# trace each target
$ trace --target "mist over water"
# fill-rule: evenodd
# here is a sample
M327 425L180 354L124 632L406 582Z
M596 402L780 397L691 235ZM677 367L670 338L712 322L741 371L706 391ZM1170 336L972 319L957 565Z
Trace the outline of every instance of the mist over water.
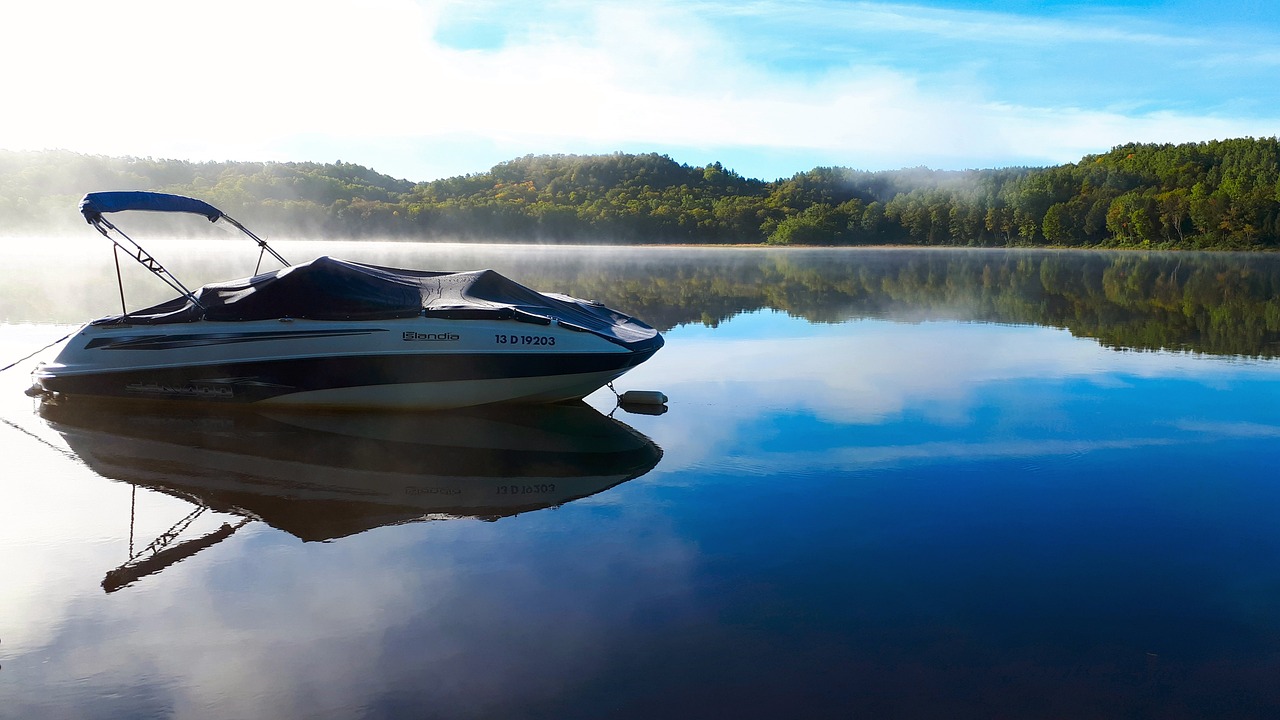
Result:
M31 362L0 375L0 443L9 469L0 490L0 707L18 717L848 717L1270 717L1280 710L1276 656L1280 552L1274 467L1280 458L1278 260L1267 256L937 251L650 249L273 242L294 263L322 254L383 265L465 270L490 266L531 287L598 299L664 329L666 347L617 383L618 390L657 389L671 398L665 415L626 414L605 389L569 410L370 416L193 413L161 409L112 414L42 406L21 394ZM110 249L97 244L24 246L0 264L0 361L15 360L90 318L119 311ZM147 247L189 285L248 275L257 257L252 245L208 242ZM175 542L187 554L146 565L129 557L199 510ZM151 277L125 276L131 308L171 297ZM412 488L393 504L376 499L386 489Z
M385 242L272 241L286 259L297 264L323 254L376 265L462 271L491 268L533 288L597 300L666 330L690 323L714 326L740 313L769 309L821 323L871 317L911 322L945 319L1052 326L1123 349L1162 349L1271 357L1280 352L1280 260L1269 254L910 249L633 248L612 246L542 246ZM121 311L111 247L99 238L29 242L8 244L0 278L8 292L0 293L0 321L77 323ZM213 240L147 241L147 249L189 287L251 275L259 267L253 245L239 237L236 242ZM174 293L122 254L121 265L126 306L132 311L173 298ZM262 273L280 269L268 258L260 267Z

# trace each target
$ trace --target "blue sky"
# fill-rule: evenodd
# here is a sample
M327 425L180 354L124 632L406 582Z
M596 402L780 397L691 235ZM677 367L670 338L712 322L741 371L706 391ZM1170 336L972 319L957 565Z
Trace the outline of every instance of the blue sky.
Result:
M860 2L841 0L638 2L426 1L226 0L213 6L153 0L109 4L72 0L12 9L0 60L9 70L0 122L0 147L205 160L345 160L416 181L486 170L498 162L529 153L661 152L690 165L719 161L747 176L772 179L825 164L873 170L923 165L947 169L1059 164L1127 142L1178 142L1280 134L1280 14L1266 2L1022 2Z

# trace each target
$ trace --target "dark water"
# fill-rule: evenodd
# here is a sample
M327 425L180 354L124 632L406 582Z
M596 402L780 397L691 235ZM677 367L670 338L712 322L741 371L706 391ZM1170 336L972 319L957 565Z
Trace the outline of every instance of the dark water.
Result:
M607 390L576 407L427 416L106 414L39 406L21 395L26 367L0 373L0 718L773 717L1280 717L1280 258L1259 256L980 252L609 250L350 245L324 251L378 263L459 268L492 266L539 288L594 297L663 327L668 346L617 385L666 392L670 411L658 417L617 412ZM35 272L38 256L5 263L0 333L4 365L117 305L109 254L68 259L59 275ZM203 282L240 273L228 248L181 258ZM392 504L383 499L386 488L414 488ZM59 303L68 286L92 288ZM299 258L318 248L285 244Z

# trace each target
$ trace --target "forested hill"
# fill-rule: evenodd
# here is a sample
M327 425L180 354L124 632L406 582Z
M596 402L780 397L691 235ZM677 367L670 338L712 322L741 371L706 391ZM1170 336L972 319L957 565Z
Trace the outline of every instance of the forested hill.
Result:
M273 237L371 237L566 242L852 245L893 244L987 246L1059 246L1254 249L1280 248L1280 144L1275 137L1171 145L1132 144L1057 167L950 171L918 169L872 172L843 168L818 168L773 181L746 178L717 163L702 167L681 164L664 155L528 156L499 164L486 172L421 183L394 178L356 164L207 162L91 156L59 151L29 153L0 151L0 232L32 234L79 224L76 205L86 190L147 189L200 197Z

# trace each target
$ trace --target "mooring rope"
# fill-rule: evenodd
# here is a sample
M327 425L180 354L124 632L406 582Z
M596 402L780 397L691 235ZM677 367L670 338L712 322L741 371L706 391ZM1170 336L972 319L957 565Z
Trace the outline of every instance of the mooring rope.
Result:
M72 460L78 460L79 458L73 451L60 447L55 444L10 420L4 418L0 418L0 423L20 432L30 437L40 443L52 449L62 455Z
M0 372L4 372L50 348L69 338L85 326L82 325L55 341L33 352L28 355L13 362L0 369Z

